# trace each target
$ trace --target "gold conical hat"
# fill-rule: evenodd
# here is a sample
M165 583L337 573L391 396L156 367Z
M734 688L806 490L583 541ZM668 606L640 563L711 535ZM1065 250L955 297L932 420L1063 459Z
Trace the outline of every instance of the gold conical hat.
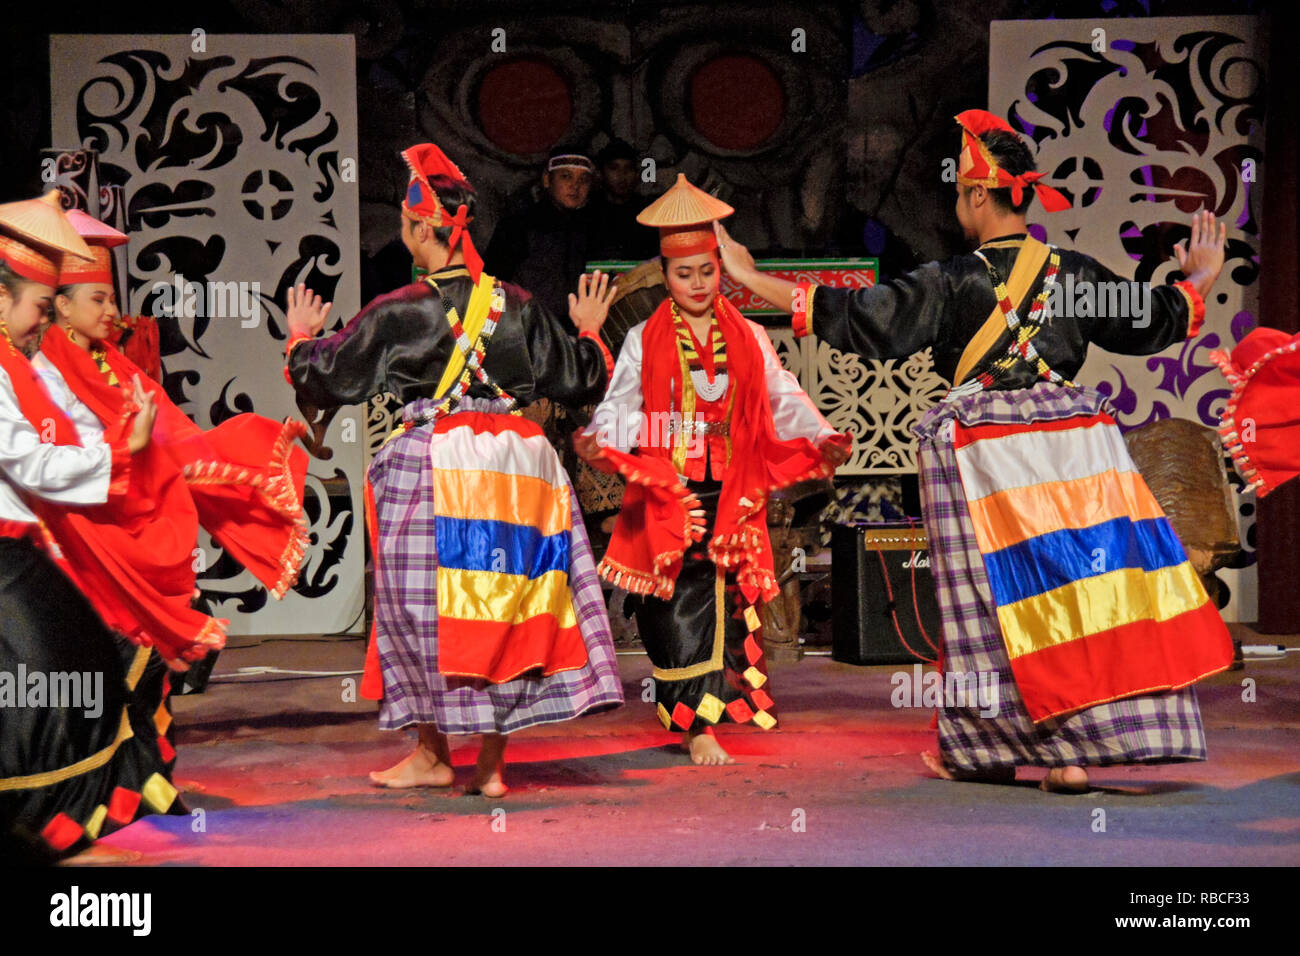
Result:
M636 218L641 224L662 229L695 225L716 221L734 213L734 208L688 182L684 174L679 173L675 184L666 192L642 211Z
M93 253L61 208L60 192L56 189L48 192L38 198L0 204L0 229L21 240L38 244L59 252L74 255L86 260L93 260Z

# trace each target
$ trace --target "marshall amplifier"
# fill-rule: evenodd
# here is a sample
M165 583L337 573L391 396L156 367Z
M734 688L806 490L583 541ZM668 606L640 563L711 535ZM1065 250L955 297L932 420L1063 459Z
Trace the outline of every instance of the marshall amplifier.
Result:
M934 660L940 637L940 618L930 564L926 532L920 524L876 523L834 526L832 533L832 601L833 607L832 658L840 662L860 665L909 663Z

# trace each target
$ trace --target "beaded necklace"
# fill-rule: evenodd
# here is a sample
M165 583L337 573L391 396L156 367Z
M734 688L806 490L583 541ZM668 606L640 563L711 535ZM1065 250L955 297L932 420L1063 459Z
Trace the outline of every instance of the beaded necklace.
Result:
M494 288L488 315L477 341L471 341L463 326L458 312L450 300L433 279L426 276L425 280L439 296L448 321L451 327L457 348L466 358L465 365L457 383L452 387L439 405L436 415L440 417L453 411L466 395L474 379L493 390L494 396L510 402L510 414L523 415L516 400L497 385L482 367L487 346L496 330L505 305L505 296L499 285Z
M712 381L697 351L692 334L675 301L671 307L679 350L683 360L689 371L689 378L695 392L706 402L716 402L726 394L728 383L725 344L716 315L712 316L710 343L713 359L713 376Z
M1034 300L1027 318L1022 322L1013 303L1004 280L994 265L978 250L974 253L985 263L1001 311L1012 334L1012 340L1003 356L994 362L988 371L982 372L952 392L959 393L976 392L991 388L1000 376L1008 372L1020 361L1027 362L1041 379L1066 387L1077 387L1074 382L1066 379L1050 367L1034 347L1032 340L1042 328L1047 303L1059 272L1060 260L1059 249L1049 245L1049 261L1042 288Z

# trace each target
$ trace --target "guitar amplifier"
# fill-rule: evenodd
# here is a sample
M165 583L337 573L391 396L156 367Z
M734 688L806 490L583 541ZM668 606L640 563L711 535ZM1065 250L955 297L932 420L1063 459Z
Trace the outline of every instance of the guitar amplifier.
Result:
M858 665L911 663L934 660L939 643L941 622L929 559L927 534L922 526L893 522L834 526L832 533L832 659Z

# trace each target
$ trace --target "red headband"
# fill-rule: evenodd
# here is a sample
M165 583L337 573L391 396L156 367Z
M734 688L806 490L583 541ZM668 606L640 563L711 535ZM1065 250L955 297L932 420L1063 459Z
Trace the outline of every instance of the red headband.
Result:
M0 260L6 263L17 275L34 282L52 286L58 283L60 254L48 248L5 235L0 233Z
M1024 187L1032 186L1046 211L1055 212L1070 208L1071 202L1058 191L1040 182L1044 174L1040 172L1033 172L1011 175L1000 167L979 136L991 130L1001 130L1018 135L1014 129L1002 119L984 110L968 110L954 117L963 129L963 144L956 181L965 185L982 185L988 188L1010 188L1013 206L1022 203Z
M461 244L467 270L477 284L481 275L484 263L474 246L467 227L472 220L465 205L460 205L454 215L449 215L442 205L429 181L431 176L442 175L469 186L468 182L458 167L434 144L426 143L409 148L401 153L412 174L403 204L403 211L413 219L425 222L436 228L450 225L453 229L448 242L449 255Z

